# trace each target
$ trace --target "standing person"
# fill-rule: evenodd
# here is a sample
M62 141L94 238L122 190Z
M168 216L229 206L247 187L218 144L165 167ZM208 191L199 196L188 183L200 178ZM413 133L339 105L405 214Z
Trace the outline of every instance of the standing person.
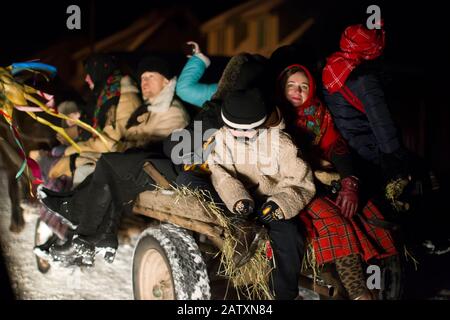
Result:
M320 161L324 159L332 164L340 175L340 188L335 202L321 189L316 198L301 212L300 217L307 229L307 236L312 242L317 265L334 262L340 278L351 299L371 299L372 295L368 291L362 266L362 260L380 259L397 253L391 235L387 231L374 227L367 223L367 219L383 219L382 215L373 204L360 192L360 182L355 171L350 151L345 141L334 127L332 116L325 106L315 95L315 81L307 68L286 59L280 59L287 50L282 47L272 54L271 61L285 64L273 65L273 69L282 71L275 72L277 81L277 99L283 113L288 131L305 151L305 159L311 163L314 169L320 168Z
M311 169L298 155L297 148L288 135L278 128L264 126L266 119L270 115L268 105L258 89L233 91L225 98L221 111L221 116L225 124L213 137L215 144L207 160L211 173L212 184L230 212L245 219L254 214L267 227L274 254L275 266L272 273L274 294L276 299L295 299L298 294L298 284L301 267L301 258L303 251L303 243L299 227L299 219L293 219L308 204L315 194L315 188Z

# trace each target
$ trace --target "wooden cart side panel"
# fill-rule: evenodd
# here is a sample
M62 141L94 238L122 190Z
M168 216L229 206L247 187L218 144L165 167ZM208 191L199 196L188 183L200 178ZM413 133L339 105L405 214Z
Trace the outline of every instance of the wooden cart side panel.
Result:
M154 190L150 191L141 192L136 200L135 207L139 206L157 212L162 212L170 214L170 215L182 217L215 225L218 225L217 220L208 212L200 201L193 196L186 196L180 197L175 194L170 194L164 190Z
M135 204L134 208L134 212L139 214L153 218L158 220L162 222L167 222L172 223L189 230L197 232L206 236L214 243L214 245L221 249L223 244L224 238L224 229L216 225L212 225L204 222L179 216L173 214L154 210Z

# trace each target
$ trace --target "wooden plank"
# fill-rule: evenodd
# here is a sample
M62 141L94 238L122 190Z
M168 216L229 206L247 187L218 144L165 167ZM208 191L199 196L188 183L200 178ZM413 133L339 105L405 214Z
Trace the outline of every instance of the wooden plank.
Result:
M157 184L159 186L165 189L169 189L170 188L170 184L168 180L149 162L145 162L143 168L143 169Z
M181 197L176 195L175 191L159 190L153 190L151 191L147 191L140 193L136 201L136 205L153 211L160 212L208 223L215 225L219 225L219 222L208 212L200 201L195 196L185 196Z
M212 225L202 222L184 217L177 216L169 213L156 211L145 207L139 206L137 203L134 207L134 212L156 219L162 222L169 222L177 225L184 228L203 234L209 238L214 244L216 246L221 250L224 241L223 236L223 229L216 225Z

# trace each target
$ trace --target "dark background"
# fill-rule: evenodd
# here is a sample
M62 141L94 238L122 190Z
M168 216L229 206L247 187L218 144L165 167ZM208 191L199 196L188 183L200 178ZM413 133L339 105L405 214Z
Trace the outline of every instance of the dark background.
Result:
M221 12L245 1L227 0L213 0L209 1L193 0L171 0L161 1L157 0L145 1L130 0L122 2L100 0L92 1L60 0L62 1L10 1L2 3L2 45L0 61L3 64L29 57L32 53L57 42L81 34L89 38L93 29L95 39L100 39L130 24L134 19L155 8L175 6L190 8L200 21L205 21ZM368 15L364 12L369 4L379 4L388 31L387 44L385 55L398 63L410 63L419 68L435 70L444 63L448 65L449 53L448 42L450 31L447 20L449 14L443 1L429 1L418 3L407 1L307 1L297 0L305 9L320 13L322 19L318 23L322 32L316 34L316 49L336 47L338 42L329 43L324 39L333 37L337 40L344 27L351 23L364 22ZM79 4L82 14L82 30L67 30L66 25L67 15L66 10L70 4Z
M449 98L450 52L449 46L450 38L450 11L446 10L445 1L425 1L421 2L401 1L307 1L297 0L304 9L299 15L311 12L317 15L316 23L298 43L304 48L309 48L319 58L325 57L338 49L340 35L346 26L355 23L364 23L368 16L365 9L372 4L379 4L385 24L387 44L384 55L385 65L389 75L386 92L394 118L401 129L408 147L419 153L437 173L444 190L449 190L450 168ZM35 53L59 42L82 36L94 41L101 39L128 26L136 19L154 8L166 8L172 6L189 8L201 23L228 9L243 2L234 0L186 1L179 0L167 1L144 1L130 0L117 2L101 0L93 1L13 1L2 2L1 9L0 66L4 66L33 57ZM436 287L430 286L430 282L450 286L448 270L443 264L448 265L448 260L436 257L423 264L416 283L412 283L409 296L413 298L422 298L429 294L419 290L429 290L430 295L436 291ZM66 10L70 4L78 4L81 9L82 30L67 30L66 25L67 15ZM426 213L422 219L433 219L437 216L444 216L450 213L447 205L439 211ZM436 265L443 267L441 271L437 271ZM1 270L0 279L5 280Z

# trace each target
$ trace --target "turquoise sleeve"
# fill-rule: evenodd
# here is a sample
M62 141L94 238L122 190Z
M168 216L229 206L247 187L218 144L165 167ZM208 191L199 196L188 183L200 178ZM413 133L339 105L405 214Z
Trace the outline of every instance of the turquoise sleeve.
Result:
M176 94L184 101L198 107L202 107L204 103L210 99L217 90L217 84L208 84L198 83L207 68L203 60L193 55L187 62L182 71L178 79L176 87Z

